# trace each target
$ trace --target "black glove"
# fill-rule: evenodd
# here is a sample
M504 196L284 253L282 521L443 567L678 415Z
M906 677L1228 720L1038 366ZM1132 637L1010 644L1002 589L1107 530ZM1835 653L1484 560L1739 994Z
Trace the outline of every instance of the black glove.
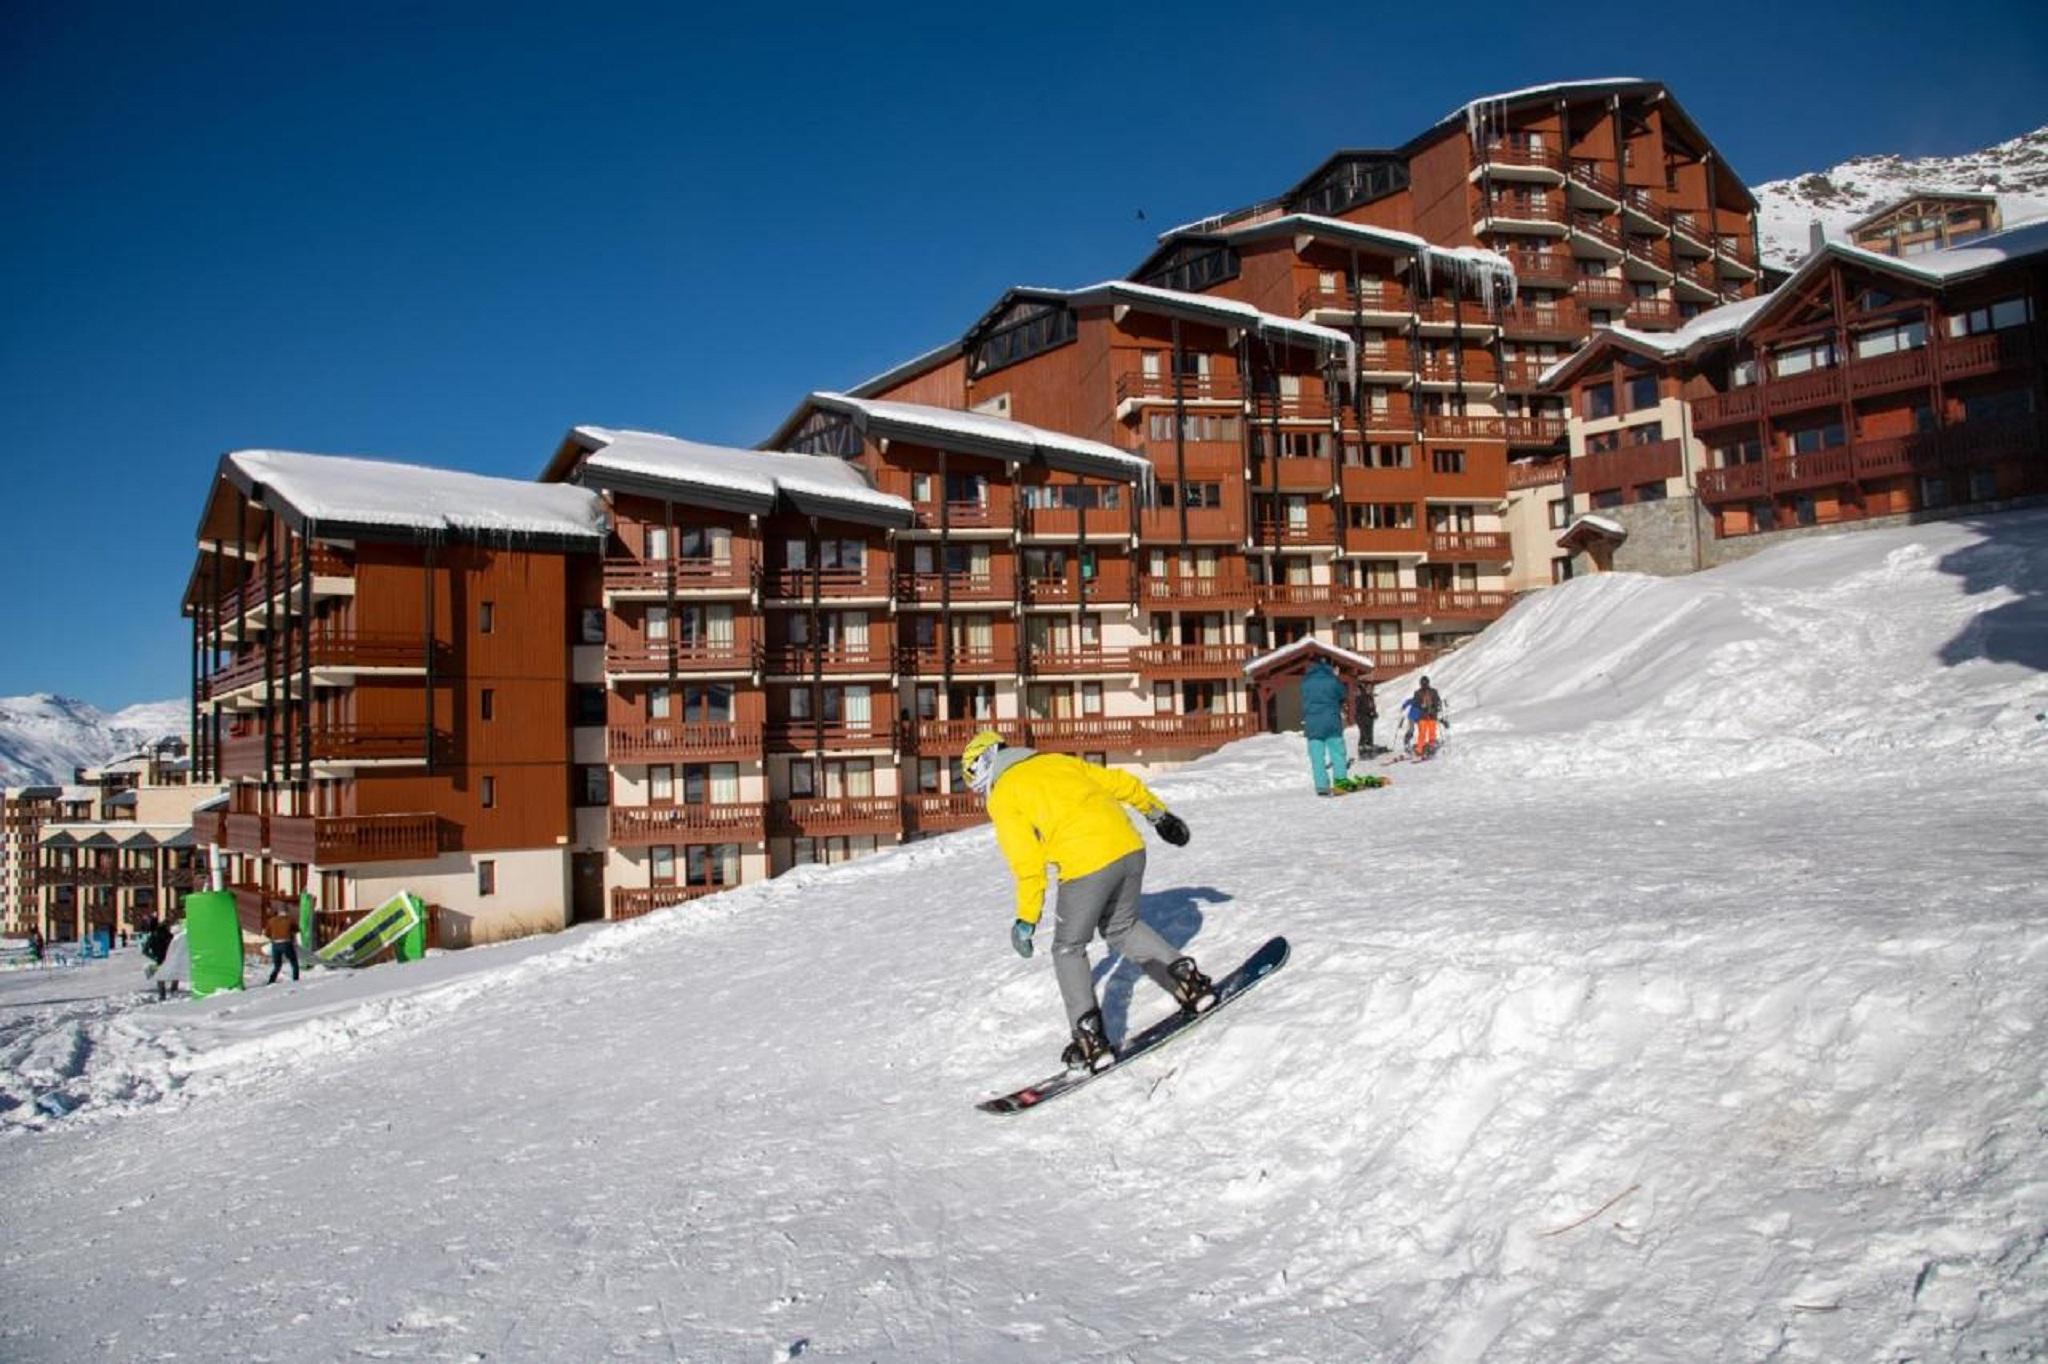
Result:
M1190 830L1186 823L1168 810L1162 809L1151 821L1163 839L1175 846L1186 846L1190 838Z

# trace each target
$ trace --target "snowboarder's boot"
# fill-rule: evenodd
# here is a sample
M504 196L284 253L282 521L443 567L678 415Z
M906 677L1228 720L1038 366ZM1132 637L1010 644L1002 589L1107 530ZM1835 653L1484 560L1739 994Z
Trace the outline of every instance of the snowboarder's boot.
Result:
M1082 1016L1073 1028L1073 1040L1062 1052L1063 1063L1071 1070L1100 1071L1114 1062L1115 1057L1107 1041L1100 1009L1095 1009Z
M1172 991L1176 1001L1184 1013L1197 1014L1206 1011L1217 1003L1211 979L1200 972L1193 957L1183 957L1175 960L1167 969L1173 982Z

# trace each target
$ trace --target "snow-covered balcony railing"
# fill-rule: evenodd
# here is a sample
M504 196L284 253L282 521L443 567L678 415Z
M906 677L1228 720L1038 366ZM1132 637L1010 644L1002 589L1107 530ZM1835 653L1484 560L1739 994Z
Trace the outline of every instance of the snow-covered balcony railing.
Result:
M1156 644L1131 649L1132 662L1142 677L1209 678L1237 676L1255 651L1249 644Z
M1505 532L1483 531L1434 531L1429 532L1429 552L1433 560L1474 561L1502 561L1510 556L1510 538Z
M873 631L868 642L862 645L843 644L821 648L786 643L771 646L765 651L764 664L767 673L775 676L848 675L887 673L892 671L893 647L883 631Z
M738 553L722 558L703 557L666 560L613 559L603 564L604 591L611 596L664 596L672 589L680 593L716 591L749 591L756 582L756 562L750 554Z
M899 572L896 579L896 597L902 602L933 606L946 599L954 603L972 602L983 603L1012 601L1015 588L1013 571L1007 563L992 563L987 571L920 572L910 571Z
M1569 180L1618 206L1621 201L1622 188L1596 161L1576 159L1571 162L1567 172Z
M1185 511L1188 540L1207 542L1235 542L1244 539L1242 514L1234 507L1189 507ZM1141 512L1140 533L1142 539L1149 542L1170 542L1178 539L1182 530L1181 509L1166 507Z
M902 826L902 810L897 796L860 796L788 799L773 802L770 811L770 830L778 836L814 837L819 836L899 832Z
M1225 573L1214 576L1175 573L1159 574L1146 573L1140 578L1140 597L1144 604L1165 609L1244 609L1253 603L1253 586L1240 574Z
M975 645L962 641L954 644L950 652L950 672L955 674L992 675L1008 675L1017 671L1014 650L999 648L995 644ZM949 661L945 650L937 643L922 646L906 645L898 647L896 655L897 670L904 674L929 677L941 675L949 671Z
M607 732L607 758L614 763L630 764L676 760L759 756L763 736L760 724L751 722L715 721L672 721L650 720L639 724L610 727Z
M1622 490L1683 476L1683 449L1680 440L1668 439L1646 444L1624 446L1613 450L1584 454L1574 457L1571 463L1573 493L1585 495Z
M430 813L324 817L269 817L270 852L279 860L299 864L315 864L324 867L366 862L430 860L441 852L440 818Z
M1671 330L1679 326L1681 322L1676 303L1670 300L1638 297L1629 300L1626 312L1627 324L1646 330Z
M856 751L886 749L894 747L896 729L893 717L875 716L866 721L817 721L805 719L772 719L766 727L765 738L768 749L783 752L803 752L821 748L830 751ZM887 704L888 698L882 697L881 704Z
M1565 169L1567 158L1560 147L1526 134L1506 134L1488 141L1479 151L1477 160L1480 164L1511 170L1542 170L1561 176Z
M1171 402L1177 395L1184 402L1241 402L1244 396L1243 386L1237 375L1183 374L1178 376L1168 373L1126 372L1116 377L1116 396L1118 401Z
M678 673L737 673L758 671L762 664L762 647L757 640L739 637L723 640L652 639L629 637L606 643L605 669L612 674L653 675L665 673L672 668Z
M1021 721L1012 719L955 718L953 719L917 719L906 736L906 742L913 751L926 756L958 753L974 735L985 729L992 729L1002 736L1005 743L1022 743L1023 725Z
M1414 299L1406 289L1394 282L1382 280L1361 280L1355 285L1342 281L1325 282L1318 280L1302 290L1298 298L1299 311L1304 315L1320 311L1331 311L1386 315L1404 315L1413 311Z
M1511 444L1524 445L1549 445L1564 439L1568 429L1568 419L1560 415L1509 415L1501 418L1507 441ZM1509 487L1514 487L1511 467Z
M608 807L608 839L613 846L624 847L751 840L765 837L765 807L762 803L694 804Z
M1514 594L1508 591L1490 590L1439 590L1429 592L1426 599L1426 614L1435 619L1496 619L1513 605Z
M1760 386L1749 385L1732 389L1726 392L1692 400L1691 411L1696 425L1704 427L1756 421L1761 417L1763 409L1763 393Z
M1499 322L1506 335L1520 339L1572 340L1580 337L1588 330L1589 324L1583 308L1572 300L1543 303L1519 303L1501 310Z
M885 599L889 596L891 575L885 554L873 551L862 566L812 569L784 567L770 570L763 575L764 598L785 602L805 602L815 596L828 600L865 599Z
M970 790L946 793L918 793L907 798L904 803L908 827L915 832L930 833L973 827L987 821L985 804L980 796Z
M635 918L658 909L667 908L733 888L729 885L699 885L678 884L637 888L618 887L611 891L611 919L616 920Z
M1039 675L1063 675L1118 674L1133 671L1128 650L1076 644L1055 642L1029 645L1027 656L1030 672Z

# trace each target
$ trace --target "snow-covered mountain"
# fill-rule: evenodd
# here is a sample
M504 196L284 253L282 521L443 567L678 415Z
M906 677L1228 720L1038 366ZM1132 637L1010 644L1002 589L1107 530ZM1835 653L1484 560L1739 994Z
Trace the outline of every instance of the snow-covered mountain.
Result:
M1295 953L1272 983L1164 1051L1026 1118L989 1118L973 1101L1047 1072L1065 1038L1044 931L1032 961L1010 952L1011 884L991 833L979 829L791 874L637 920L268 988L144 1007L133 953L63 971L0 972L0 1205L8 1210L7 1355L50 1362L135 1357L716 1360L1577 1361L2042 1359L2048 1172L2041 1079L2048 1067L2048 890L2040 874L2048 767L2048 514L2017 514L1800 541L1688 578L1587 577L1524 601L1469 648L1432 666L1454 725L1440 761L1387 767L1389 790L1313 799L1299 734L1250 738L1155 783L1195 832L1185 849L1152 841L1142 914L1209 967L1228 967L1276 931ZM1162 996L1127 965L1097 962L1113 1035L1163 1013Z
M71 782L76 767L95 765L130 754L159 738L184 735L189 723L188 703L180 699L137 704L109 714L83 701L47 693L24 696L0 698L0 785Z
M1762 253L1768 263L1795 266L1809 251L1809 225L1818 219L1833 235L1842 235L1847 226L1883 204L1919 189L1944 189L1996 193L2007 226L2048 213L2048 126L1988 148L1958 155L1909 159L1894 155L1873 155L1853 158L1825 170L1753 186L1758 203Z

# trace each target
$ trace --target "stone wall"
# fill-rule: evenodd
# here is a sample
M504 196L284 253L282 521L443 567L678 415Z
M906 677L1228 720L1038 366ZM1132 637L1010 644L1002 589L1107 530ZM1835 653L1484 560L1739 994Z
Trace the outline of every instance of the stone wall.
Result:
M1688 495L1603 509L1594 514L1619 523L1629 532L1626 541L1614 552L1613 570L1658 576L1682 576L1708 565L1701 561L1712 536L1711 520L1696 498ZM1590 575L1595 568L1586 554L1573 556L1574 576Z
M1831 535L1961 518L2048 505L2048 498L2038 496L2004 501L1966 504L1934 511L1903 513L1829 524L1789 528L1721 539L1713 539L1709 522L1702 544L1702 567L1712 567L1746 558L1767 548L1798 538ZM1622 566L1617 557L1617 569Z

